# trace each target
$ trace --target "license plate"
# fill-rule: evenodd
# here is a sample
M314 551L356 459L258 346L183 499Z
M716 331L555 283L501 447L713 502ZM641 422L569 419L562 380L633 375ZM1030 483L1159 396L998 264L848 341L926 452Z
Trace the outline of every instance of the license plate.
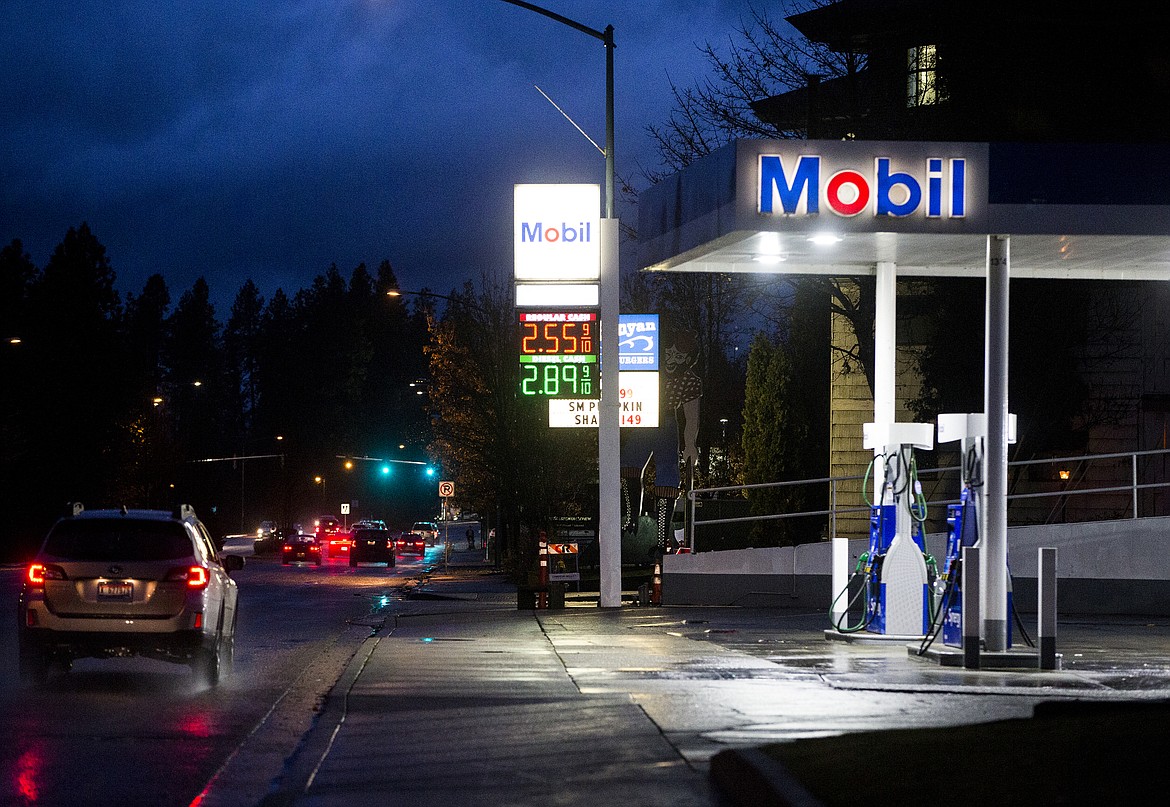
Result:
M99 582L97 592L99 600L131 600L133 595L133 585L129 582Z

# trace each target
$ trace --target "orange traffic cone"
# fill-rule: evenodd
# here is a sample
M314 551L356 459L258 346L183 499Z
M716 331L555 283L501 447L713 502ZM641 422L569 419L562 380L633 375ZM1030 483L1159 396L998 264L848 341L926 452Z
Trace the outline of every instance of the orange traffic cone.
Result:
M655 564L652 579L652 587L650 601L650 605L661 605L662 597L662 589L661 562Z

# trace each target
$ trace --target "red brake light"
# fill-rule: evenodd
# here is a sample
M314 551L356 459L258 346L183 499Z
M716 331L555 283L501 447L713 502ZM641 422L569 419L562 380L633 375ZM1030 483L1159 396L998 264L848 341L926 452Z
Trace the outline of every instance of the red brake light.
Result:
M195 589L202 589L208 586L210 579L209 571L204 567L196 565L186 567L179 567L171 570L166 576L166 580L171 581L185 581L188 588Z
M61 568L50 564L33 563L29 565L26 574L27 581L33 588L42 588L46 580L62 580L66 579L64 572Z

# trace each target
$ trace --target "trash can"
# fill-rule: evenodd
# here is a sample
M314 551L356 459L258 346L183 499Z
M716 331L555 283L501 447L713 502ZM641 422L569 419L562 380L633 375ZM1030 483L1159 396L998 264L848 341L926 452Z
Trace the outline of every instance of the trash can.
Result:
M549 584L548 595L548 609L565 609L565 600L566 584L563 582L554 582Z

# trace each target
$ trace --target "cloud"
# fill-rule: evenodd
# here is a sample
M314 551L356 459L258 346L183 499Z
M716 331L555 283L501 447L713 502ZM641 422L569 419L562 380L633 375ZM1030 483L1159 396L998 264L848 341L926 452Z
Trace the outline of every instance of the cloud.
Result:
M0 52L4 52L0 99L8 119L0 134L0 243L19 238L40 266L68 229L86 220L106 248L124 291L139 292L149 273L162 272L175 296L203 275L224 304L249 276L269 295L279 285L293 293L334 262L344 271L389 258L405 281L438 289L509 267L511 184L540 181L603 181L603 157L533 87L537 84L598 143L604 142L604 49L599 41L526 10L493 0L259 0L247 3L206 0L198 5L76 0L65 5L7 2L0 10ZM546 2L541 4L596 28L615 25L617 172L628 177L656 164L644 127L664 120L670 109L668 76L684 83L706 71L695 43L727 38L750 2L610 2Z

